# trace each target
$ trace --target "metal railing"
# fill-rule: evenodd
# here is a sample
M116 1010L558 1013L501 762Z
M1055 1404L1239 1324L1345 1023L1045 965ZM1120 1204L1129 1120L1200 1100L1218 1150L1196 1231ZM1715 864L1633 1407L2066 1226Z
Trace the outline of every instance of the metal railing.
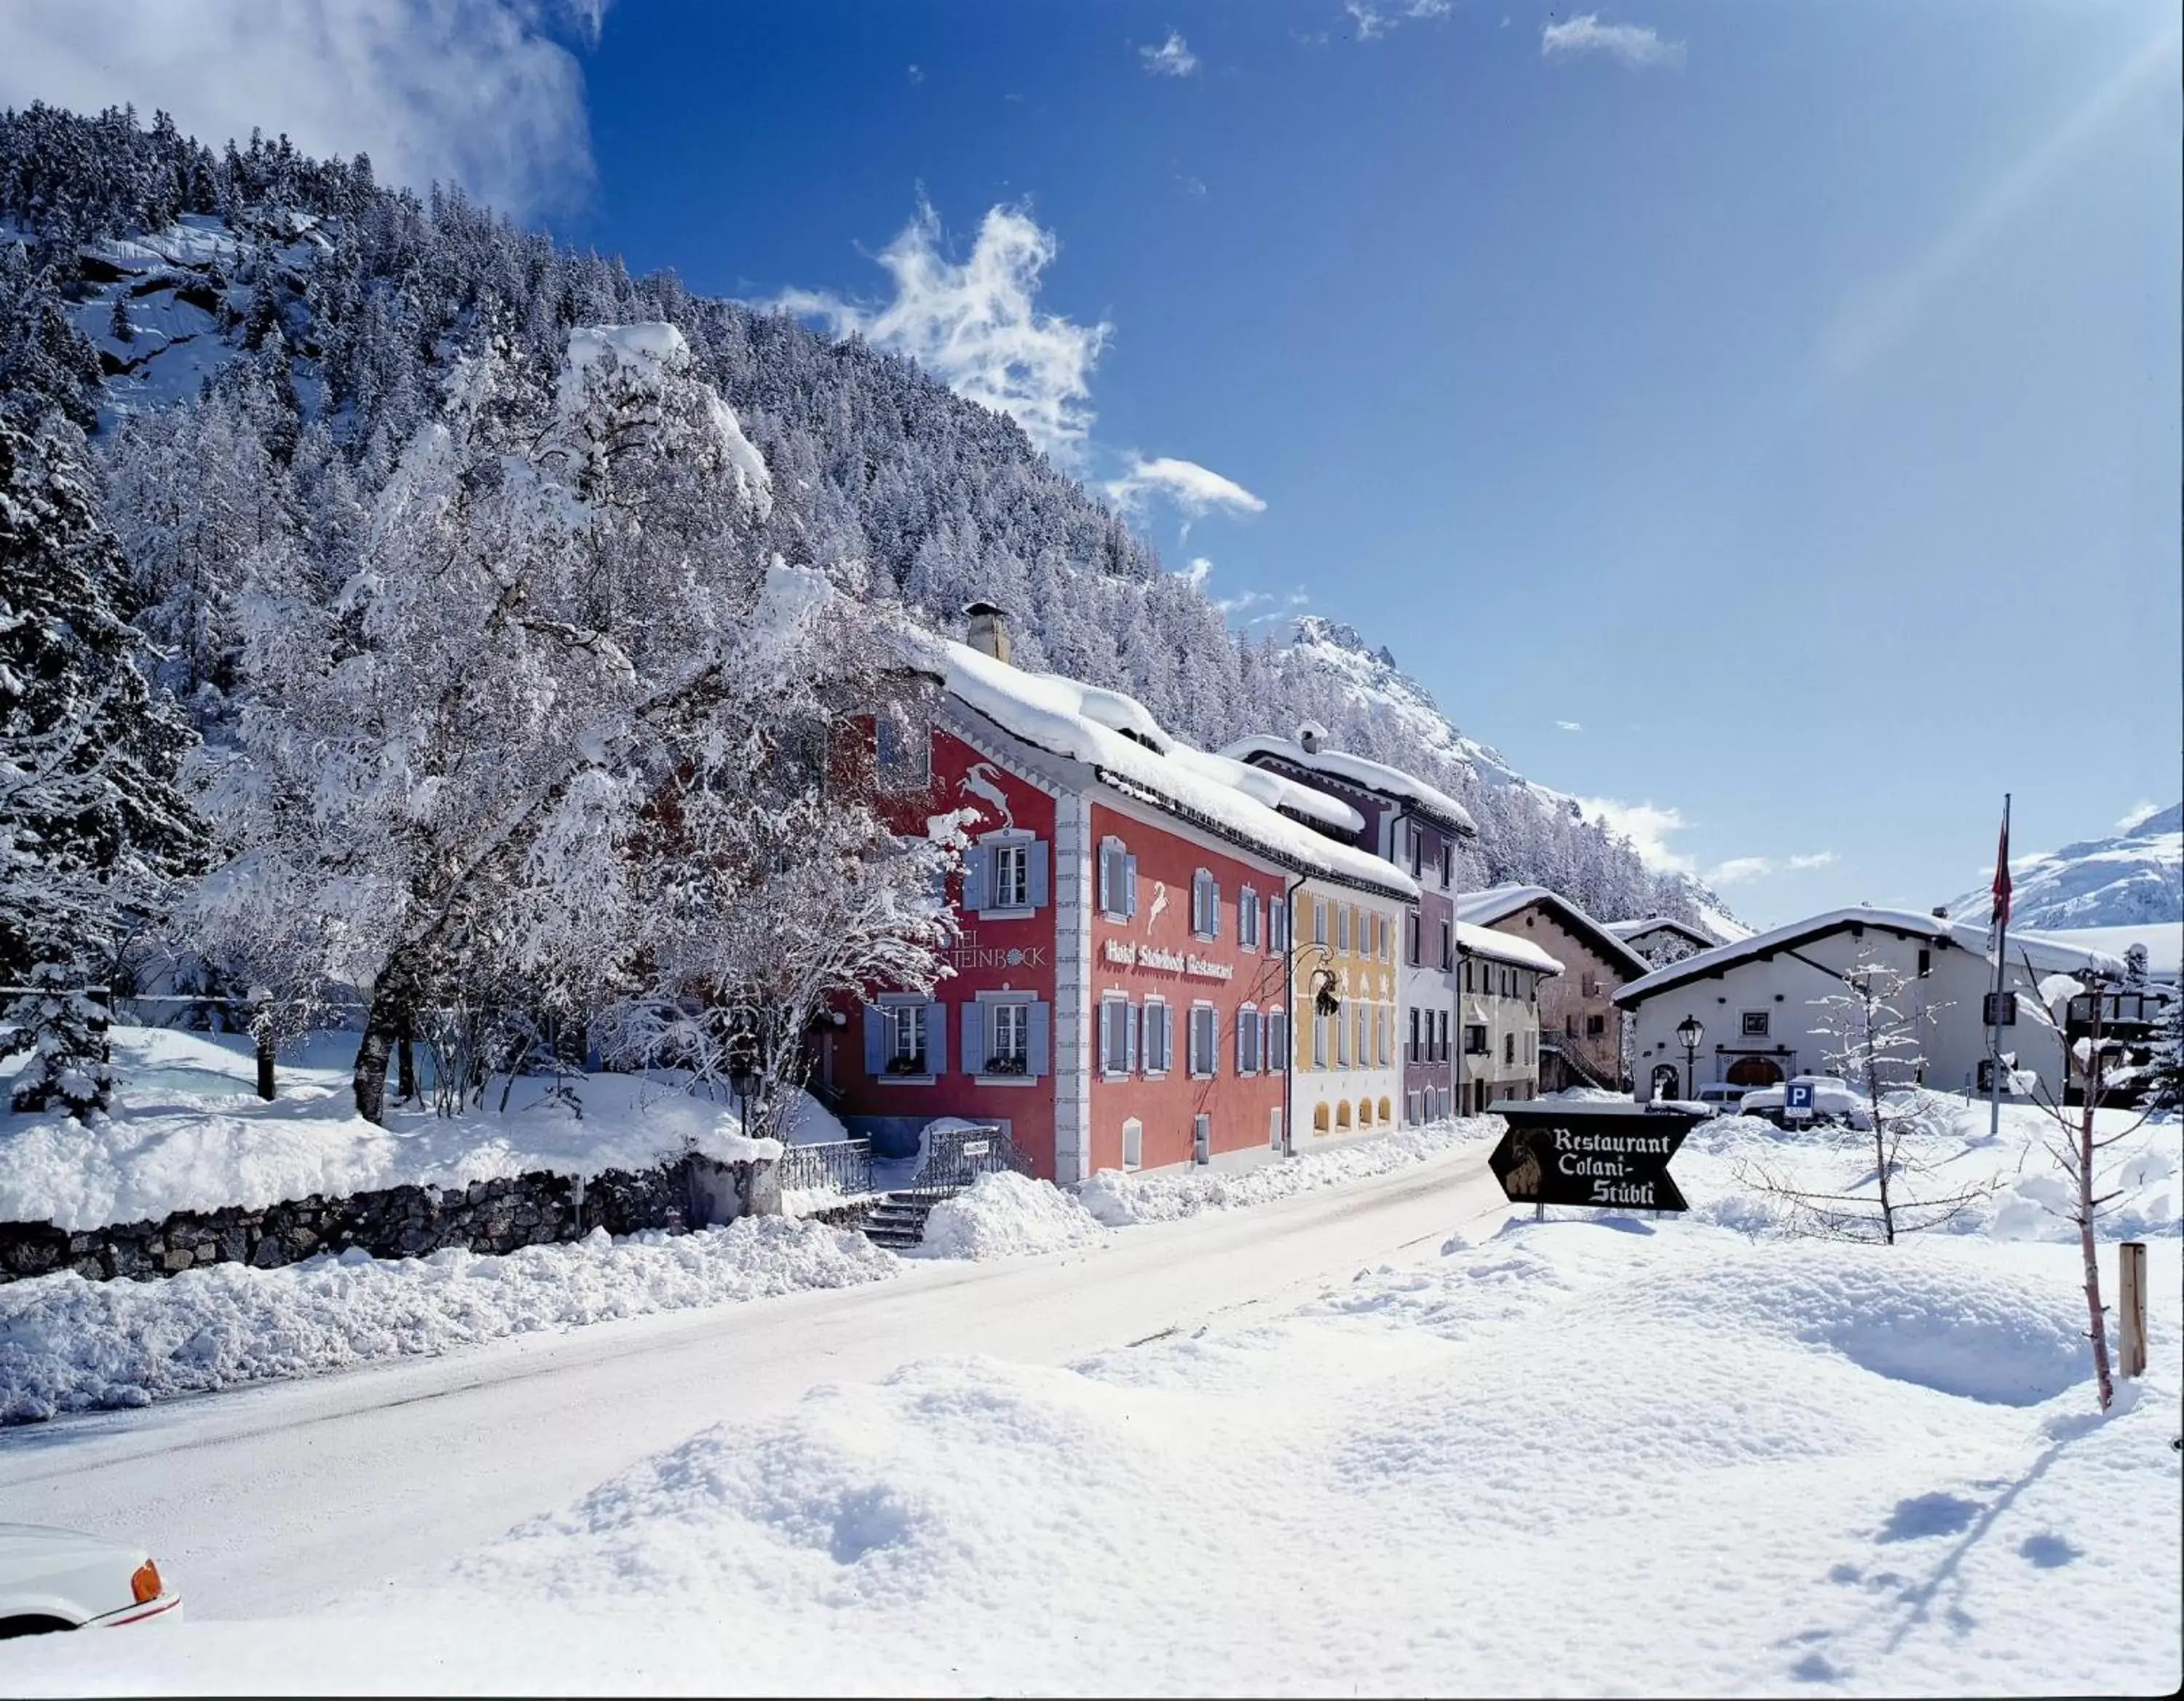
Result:
M981 1174L1007 1169L1030 1178L1034 1173L1029 1160L1016 1148L1011 1137L995 1124L934 1131L928 1139L925 1160L909 1187L896 1191L922 1200L938 1200L968 1188Z
M870 1141L862 1139L788 1146L784 1150L777 1172L782 1190L833 1190L852 1197L874 1192L873 1168Z

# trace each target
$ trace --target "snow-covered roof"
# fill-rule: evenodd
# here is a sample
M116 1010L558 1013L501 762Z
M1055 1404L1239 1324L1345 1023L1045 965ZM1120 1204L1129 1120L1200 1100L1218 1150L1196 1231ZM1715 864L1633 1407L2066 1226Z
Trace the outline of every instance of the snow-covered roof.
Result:
M1509 884L1456 895L1455 903L1458 920L1486 928L1536 903L1552 911L1568 929L1588 940L1604 958L1618 962L1635 977L1652 973L1652 965L1619 937L1561 895L1541 886Z
M1904 935L1947 942L1983 955L1988 936L1984 926L1911 912L1860 906L1834 910L1696 954L1629 983L1614 995L1617 1004L1632 1005L1658 992L1770 951L1785 949L1858 925L1888 929ZM2008 951L2013 964L2028 960L2035 973L2090 970L2120 978L2124 968L2120 956L2042 934L2011 933Z
M1251 778L1245 790L1230 775L1240 764L1185 746L1166 733L1145 709L1127 696L1057 676L1021 670L960 642L920 634L907 640L917 661L939 674L950 694L1014 736L1043 750L1093 766L1105 782L1155 806L1196 820L1296 870L1410 899L1418 896L1417 884L1392 865L1284 815L1265 798L1284 795Z
M1301 814L1348 838L1364 831L1365 819L1359 811L1334 795L1289 780L1280 775L1225 756L1176 744L1168 753L1184 765L1234 787L1273 808L1287 813Z
M1561 974L1564 965L1542 948L1530 941L1488 928L1460 922L1456 924L1456 942L1461 953L1535 969L1550 974Z
M1626 941L1643 937L1654 931L1664 929L1674 931L1703 948L1710 948L1718 942L1703 929L1695 924L1665 916L1602 923L1607 930Z
M1246 763L1255 756L1268 756L1399 801L1453 831L1468 834L1476 833L1475 823L1462 805L1446 794L1407 772L1351 753L1323 749L1309 751L1293 740L1265 734L1253 734L1230 743L1221 755Z

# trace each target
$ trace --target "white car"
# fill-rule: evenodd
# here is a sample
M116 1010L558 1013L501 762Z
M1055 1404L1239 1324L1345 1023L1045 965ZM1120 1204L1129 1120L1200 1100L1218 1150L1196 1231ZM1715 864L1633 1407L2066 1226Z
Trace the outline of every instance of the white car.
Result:
M1780 1125L1791 1124L1786 1114L1787 1085L1810 1086L1814 1121L1846 1124L1855 1130L1869 1131L1872 1125L1871 1112L1865 1098L1838 1076L1799 1075L1785 1085L1756 1089L1745 1093L1738 1107L1740 1114L1759 1117Z
M176 1621L182 1617L181 1597L169 1592L155 1563L142 1548L75 1531L40 1525L0 1523L0 1639L66 1630Z
M1697 1101L1706 1105L1718 1114L1730 1115L1737 1113L1747 1090L1745 1087L1714 1083L1701 1085L1697 1094Z

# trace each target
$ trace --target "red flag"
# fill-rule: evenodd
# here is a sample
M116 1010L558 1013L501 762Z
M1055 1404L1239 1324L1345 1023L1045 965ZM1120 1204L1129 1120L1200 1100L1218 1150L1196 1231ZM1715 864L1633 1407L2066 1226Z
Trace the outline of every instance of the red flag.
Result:
M2012 885L2008 867L2008 819L2006 809L2001 828L1992 890L1992 918L1993 926L1999 929L2006 926L2010 916Z

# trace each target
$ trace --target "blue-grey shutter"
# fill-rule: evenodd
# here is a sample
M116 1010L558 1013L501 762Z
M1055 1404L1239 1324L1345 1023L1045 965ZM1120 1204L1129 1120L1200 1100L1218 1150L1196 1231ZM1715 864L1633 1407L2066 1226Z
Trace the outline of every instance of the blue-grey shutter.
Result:
M1132 1001L1123 1006L1125 1040L1126 1072L1136 1074L1139 1066L1140 1046L1140 1023L1142 1007Z
M888 1051L888 1025L883 1012L878 1007L868 1005L864 1007L864 1066L868 1075L878 1076L884 1073Z
M1104 840L1097 850L1096 867L1097 904L1103 913L1117 913L1111 879L1112 859L1108 844Z
M983 1007L973 1000L962 1005L961 1036L964 1069L967 1074L982 1074L989 1054L985 1038Z
M1034 1077L1044 1077L1050 1073L1050 1005L1039 1001L1028 1006L1028 1070Z
M1162 1058L1163 1069L1173 1070L1173 1007L1164 1005L1160 1007L1160 1024L1162 1038Z
M1218 939L1220 931L1221 907L1220 890L1217 879L1208 879L1209 912L1206 930L1209 937Z
M1027 849L1027 873L1029 903L1034 908L1045 906L1050 901L1050 847L1046 841L1035 840Z
M967 912L981 912L986 906L986 895L989 883L990 849L983 845L972 845L965 850L963 860L963 892L962 908Z
M948 1067L948 1006L933 1001L927 1006L928 1059L929 1072L937 1076L946 1074Z
M1134 917L1138 908L1138 871L1137 858L1126 855L1123 859L1124 900L1123 912L1126 917Z
M1247 1071L1251 1065L1247 1053L1246 1038L1251 1025L1248 1015L1240 1012L1235 1026L1236 1072L1240 1075Z

